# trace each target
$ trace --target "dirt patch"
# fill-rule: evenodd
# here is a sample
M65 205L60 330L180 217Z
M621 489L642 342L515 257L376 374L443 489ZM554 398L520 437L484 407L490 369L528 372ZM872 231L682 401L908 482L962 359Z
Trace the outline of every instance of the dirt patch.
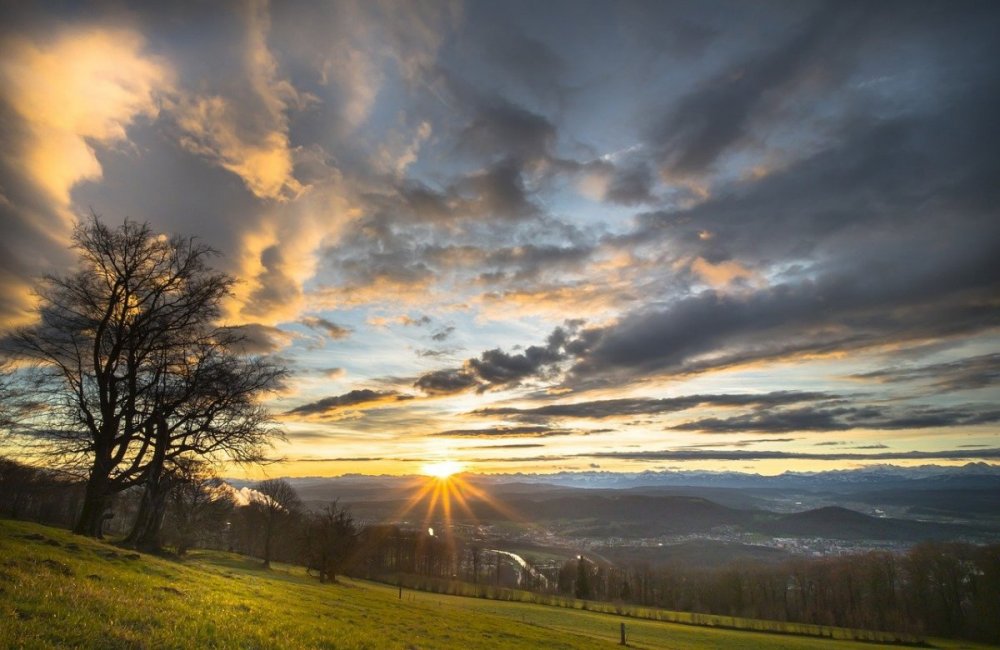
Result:
M170 593L180 596L182 596L185 594L183 592L173 587L169 586L162 586L158 588L159 590Z
M100 576L96 574L88 574L85 578L95 581L100 581L104 579Z
M81 551L81 547L75 543L68 543L65 547L68 552L77 553Z
M128 553L123 555L124 559L127 560L134 561L141 560L141 555L138 553Z
M55 560L49 559L45 559L40 562L40 564L53 571L61 574L65 576L72 576L73 572L69 566Z
M31 533L27 534L18 535L20 538L31 541L40 542L50 546L59 547L63 545L56 540L47 537L39 533Z

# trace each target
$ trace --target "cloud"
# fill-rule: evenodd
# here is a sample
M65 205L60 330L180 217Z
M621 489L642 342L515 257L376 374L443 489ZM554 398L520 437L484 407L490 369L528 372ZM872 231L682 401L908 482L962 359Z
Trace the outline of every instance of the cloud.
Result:
M480 392L493 389L510 388L532 379L544 379L555 375L559 363L570 357L574 343L571 332L576 326L572 325L569 330L559 326L550 334L544 346L533 345L526 348L521 352L509 353L497 348L485 351L479 357L468 359L461 369L445 369L424 374L415 381L414 386L432 394L458 393L475 387Z
M428 325L432 322L430 317L426 315L422 315L415 319L405 315L401 317L400 322L405 326L419 327Z
M339 325L325 318L312 316L307 316L300 320L302 324L314 330L323 332L331 339L337 340L346 338L352 333L350 329Z
M723 70L681 99L665 119L654 128L650 138L657 143L664 172L667 177L700 175L713 166L721 156L748 136L754 122L764 115L773 114L780 99L788 95L812 73L819 78L835 76L845 69L845 59L851 54L842 48L832 53L828 48L840 38L857 35L860 13L850 6L832 6L820 10L808 17L777 45ZM822 73L814 69L823 65Z
M930 460L964 460L968 461L1000 459L1000 448L986 448L974 450L905 451L865 453L849 452L823 453L765 450L677 449L594 452L575 454L554 454L530 457L496 457L479 459L480 462L496 462L539 463L580 459L653 462L666 461L742 461L775 460L844 461Z
M249 354L268 354L276 352L289 346L295 339L295 335L275 327L255 323L252 323L229 328L241 337L241 346Z
M183 98L174 109L178 126L184 132L180 143L191 152L204 156L240 177L249 189L258 197L279 200L294 198L304 188L294 177L292 152L289 143L289 123L287 112L308 102L308 98L297 91L291 83L279 75L278 64L268 46L267 40L271 22L267 2L256 0L249 3L241 17L245 25L242 77L236 77L242 85L231 91L232 95L191 96Z
M78 182L101 178L101 166L91 142L108 144L125 140L128 127L139 117L155 117L159 111L158 96L171 88L173 73L166 62L145 52L146 42L138 32L124 28L104 28L96 26L60 30L44 41L27 38L5 37L2 47L4 55L0 70L7 101L25 127L23 149L17 153L29 179L47 195L57 209L63 210L69 207L71 190Z
M940 363L890 368L852 375L853 378L874 380L887 383L921 381L929 381L931 387L946 391L973 390L988 387L1000 381L1000 354L988 354Z
M652 193L654 180L652 172L646 163L639 163L629 167L617 169L615 174L609 181L603 194L603 200L617 204L631 206L654 203L656 199Z
M415 387L430 395L447 395L462 392L481 385L473 375L458 369L445 369L422 374L414 383Z
M970 406L963 408L919 407L908 405L904 409L890 410L870 405L859 407L841 406L829 408L813 407L757 412L726 418L702 418L670 427L676 430L721 433L749 432L786 433L805 431L840 431L858 429L889 430L935 428L946 428L994 423L1000 421L1000 410L990 408Z
M556 126L544 117L496 97L493 101L480 104L476 117L458 135L460 151L473 152L481 156L524 162L537 161L547 156L556 139Z
M990 270L986 249L963 247L963 254L944 243L937 250L948 262L929 254L925 265L889 275L883 268L885 262L856 257L854 269L836 270L817 278L776 284L748 294L732 295L708 291L678 300L665 310L637 310L610 327L592 331L587 353L571 371L578 377L608 376L610 372L631 375L701 372L750 362L850 350L935 337L971 334L993 327L992 310L983 300L1000 282ZM868 279L880 274L880 282L874 285Z
M543 448L546 445L535 443L514 443L510 444L490 445L465 446L461 449L474 450L505 449Z
M815 453L801 452L738 450L731 451L711 450L680 450L601 452L578 455L584 457L608 459L650 461L679 460L730 460L734 461L751 460L784 460L857 461L870 460L967 460L1000 458L1000 448L989 448L973 451L946 450L940 451L910 451L867 453Z
M133 28L83 24L0 34L0 85L3 89L5 133L0 161L0 225L4 234L0 264L0 288L4 299L0 306L0 318L5 323L25 323L34 300L28 290L28 281L54 265L68 264L67 248L76 216L71 203L71 191L82 182L102 179L98 149L125 145L128 129L138 121L155 119L160 111L161 99L174 85L174 71L166 61L148 52L145 38Z
M668 398L626 398L557 404L525 409L510 407L491 407L473 411L476 416L509 416L523 418L550 417L583 418L601 419L605 418L677 412L701 406L770 406L831 399L836 396L826 393L787 391L779 391L763 394L742 394L692 395Z
M737 281L744 280L758 280L757 274L734 260L722 261L715 265L701 257L697 257L690 264L691 271L698 275L702 280L715 289L722 289Z
M441 437L452 437L461 438L465 437L484 438L544 437L559 436L576 434L582 432L563 429L556 429L540 425L527 425L523 426L500 426L485 428L448 430L435 433L429 435Z
M412 396L398 393L394 391L378 391L370 389L356 389L344 394L325 398L293 408L285 413L286 416L320 416L324 418L336 417L346 411L354 410L358 407L371 408L375 406L412 399Z
M530 199L520 167L513 159L502 160L483 170L469 175L457 182L453 190L462 199L456 210L460 213L473 216L516 220L539 216L543 211Z
M442 342L448 339L457 328L454 326L444 326L437 330L432 333L431 339L437 342Z

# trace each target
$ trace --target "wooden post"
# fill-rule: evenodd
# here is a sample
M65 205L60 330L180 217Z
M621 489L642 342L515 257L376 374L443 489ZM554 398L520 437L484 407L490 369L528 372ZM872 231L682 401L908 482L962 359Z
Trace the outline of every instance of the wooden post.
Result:
M398 597L401 601L402 597L402 586L400 583L399 588L399 595Z
M625 646L627 645L626 638L626 628L625 623L620 623L620 645Z

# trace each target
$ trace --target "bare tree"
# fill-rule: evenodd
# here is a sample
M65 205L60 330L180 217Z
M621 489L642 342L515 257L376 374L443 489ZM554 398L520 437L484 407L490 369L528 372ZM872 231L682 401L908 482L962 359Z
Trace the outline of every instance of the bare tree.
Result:
M264 496L264 499L251 503L251 507L257 510L263 516L263 533L264 537L263 554L263 568L269 568L272 557L275 534L280 521L292 518L302 510L302 504L295 489L286 481L282 479L268 479L256 484L255 490Z
M221 482L211 471L206 463L198 461L180 461L171 475L168 497L168 533L179 555L183 555L191 548L200 542L215 537L217 541L224 532L226 522L231 516L235 505L229 493L219 489Z
M270 412L259 403L260 397L275 388L286 374L284 369L262 358L244 356L241 352L243 339L231 330L216 329L206 338L194 338L191 343L174 345L174 359L168 362L164 374L164 386L152 413L152 453L144 480L144 493L128 543L144 550L158 550L167 497L176 472L189 459L226 459L240 463L263 462L269 440L281 434L273 426Z
M13 423L13 400L12 377L13 374L8 362L0 358L0 435L8 432Z
M229 293L234 279L211 269L207 262L216 252L192 238L157 236L148 225L129 221L112 230L94 216L76 226L73 243L79 254L78 270L67 275L47 277L39 291L38 325L18 331L15 337L16 352L37 362L46 388L39 393L48 406L45 425L36 429L59 455L84 465L87 476L85 495L75 532L99 537L109 499L117 492L159 478L171 453L211 454L224 450L219 441L221 402L232 403L207 396L218 383L219 367L238 372L235 353L218 363L220 349L234 351L233 335L215 326L222 301ZM225 450L238 459L255 457L271 432L267 427L247 437L243 428L241 442ZM202 381L203 370L217 379ZM211 350L199 358L197 350ZM258 413L254 422L266 420Z
M335 502L327 505L324 510L308 517L303 533L303 554L308 570L317 572L321 583L329 581L336 582L336 576L344 572L356 545L358 532L350 512Z
M0 355L0 439L13 436L16 431L27 427L27 421L34 406L34 402L30 396L32 392L22 373L15 372L15 365L11 360Z

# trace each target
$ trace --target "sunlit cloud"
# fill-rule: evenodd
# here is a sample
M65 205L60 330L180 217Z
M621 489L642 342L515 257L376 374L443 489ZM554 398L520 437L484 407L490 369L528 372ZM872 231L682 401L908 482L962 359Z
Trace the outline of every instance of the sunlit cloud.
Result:
M289 143L288 130L289 126L288 111L306 106L313 99L299 91L279 74L277 63L268 46L270 20L267 1L255 0L247 5L241 16L246 29L243 45L243 76L250 101L248 106L246 93L231 97L219 95L193 96L181 100L175 108L177 122L184 132L181 143L192 152L205 156L240 177L250 190L259 197L280 200L293 198L304 190L293 174L293 158ZM246 113L253 110L252 118Z
M127 130L138 119L154 119L159 113L163 97L171 91L175 76L168 62L147 51L144 36L129 28L96 25L61 26L42 37L34 34L3 36L0 45L0 87L17 124L8 132L19 136L5 142L3 157L6 167L21 177L2 179L3 211L13 213L19 229L30 232L37 246L32 259L21 260L36 273L45 269L37 267L38 260L65 259L60 250L67 245L77 213L71 203L71 190L83 181L99 181L103 174L96 147L127 146ZM0 311L10 323L23 322L28 318L25 312L33 302L26 278L5 270L0 272L5 299ZM18 190L21 199L11 198L12 183L29 185ZM37 194L29 200L26 194L32 190ZM14 235L13 227L5 234Z

